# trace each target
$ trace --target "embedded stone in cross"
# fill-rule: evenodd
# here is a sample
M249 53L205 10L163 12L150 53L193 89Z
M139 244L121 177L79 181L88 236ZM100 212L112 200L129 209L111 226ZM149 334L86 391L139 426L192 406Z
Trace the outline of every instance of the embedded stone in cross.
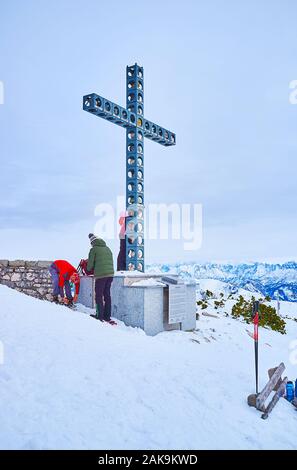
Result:
M132 66L127 66L126 77L126 88L127 92L126 103L126 108L122 107L103 97L96 94L92 93L83 97L83 109L93 114L120 126L126 129L126 206L128 214L126 222L126 270L132 271L137 270L143 272L145 268L144 259L144 137L148 138L164 146L172 146L176 144L176 134L149 120L144 117L144 75L143 68L136 63Z

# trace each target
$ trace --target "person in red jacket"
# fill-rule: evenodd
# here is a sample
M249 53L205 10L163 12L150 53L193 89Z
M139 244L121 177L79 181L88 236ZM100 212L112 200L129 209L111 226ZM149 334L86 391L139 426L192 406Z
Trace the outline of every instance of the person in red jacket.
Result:
M117 271L125 271L126 269L126 219L128 216L128 212L121 212L120 215L119 220L120 230L119 234L120 242L120 250L117 259Z
M51 265L49 269L52 278L53 288L53 297L55 302L58 302L60 296L63 301L67 304L71 304L77 301L79 292L80 284L80 278L78 273L76 269L70 263L65 260L55 260ZM72 297L70 282L75 283L75 293L74 297ZM65 290L65 297L64 294L64 288Z

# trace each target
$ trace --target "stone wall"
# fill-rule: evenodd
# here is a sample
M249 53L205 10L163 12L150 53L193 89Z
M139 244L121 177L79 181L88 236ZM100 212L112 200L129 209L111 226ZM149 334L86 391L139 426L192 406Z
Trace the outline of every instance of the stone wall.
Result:
M0 284L2 284L26 294L41 299L52 300L52 287L51 280L48 269L52 261L33 261L15 260L17 261L0 260Z

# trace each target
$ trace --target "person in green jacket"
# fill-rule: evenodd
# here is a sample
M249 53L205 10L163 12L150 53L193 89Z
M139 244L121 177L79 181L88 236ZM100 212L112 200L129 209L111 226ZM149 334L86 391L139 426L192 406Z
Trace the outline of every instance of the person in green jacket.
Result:
M96 315L91 315L103 322L105 321L113 324L117 324L111 320L111 296L110 291L114 273L113 256L112 252L103 239L97 238L92 232L89 237L92 247L89 253L87 268L88 271L94 271L95 283L96 311Z

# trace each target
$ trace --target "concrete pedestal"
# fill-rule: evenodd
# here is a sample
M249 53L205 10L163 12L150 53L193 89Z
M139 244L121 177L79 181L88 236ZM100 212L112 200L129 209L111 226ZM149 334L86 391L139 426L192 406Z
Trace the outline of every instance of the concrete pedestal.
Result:
M162 281L162 275L154 275L125 272L120 272L115 274L111 289L112 303L112 317L121 320L128 326L138 327L143 329L147 335L155 335L160 332L164 331L180 329L186 331L194 329L196 325L196 288L195 283L190 283L184 284L179 280L179 285L183 284L183 302L181 306L182 312L182 321L178 323L169 323L170 319L169 310L172 303L171 295L171 287ZM91 308L95 308L95 279L90 276L82 276L80 293L78 301L84 305ZM169 276L172 278L178 280L177 276Z

